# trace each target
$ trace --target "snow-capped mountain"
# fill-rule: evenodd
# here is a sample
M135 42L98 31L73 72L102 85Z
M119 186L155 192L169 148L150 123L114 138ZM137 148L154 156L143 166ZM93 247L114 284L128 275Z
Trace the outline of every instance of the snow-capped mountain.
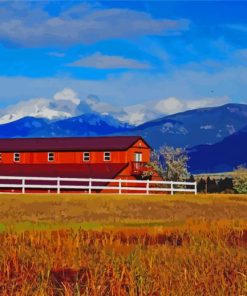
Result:
M89 136L106 135L116 133L124 133L133 127L129 125L121 122L109 115L101 115L97 113L88 113L83 115L66 119L53 122L46 126L40 129L34 130L31 135L37 137L54 137L77 136Z
M49 109L49 102L45 99L34 99L36 100L31 100L24 102L22 102L12 106L10 106L5 109L0 110L0 124L3 124L13 122L20 119L28 116L33 117L37 117L52 119L57 116L62 116L65 114L61 114L57 111Z
M4 124L0 124L0 138L15 137L54 137L77 136L87 136L106 135L116 133L122 134L132 128L132 126L121 122L109 115L101 115L97 113L91 113L87 114L84 114L80 116L57 121L40 118L30 117L25 117L9 123Z
M51 120L59 119L63 118L67 118L75 116L77 107L79 102L75 101L75 102L68 99L61 99L61 97L55 95L54 99L52 100L47 99L43 98L33 99L25 101L20 102L15 105L8 106L7 108L0 110L0 124L8 123L28 116L28 117L45 118Z
M83 98L78 98L77 94L72 89L66 88L54 94L53 98L37 98L28 100L24 100L14 105L7 106L6 108L0 110L0 124L12 122L25 117L45 118L51 120L58 120L70 118L90 113L96 113L100 115L109 115L121 122L127 122L132 125L136 125L155 118L159 118L160 114L157 110L153 110L149 105L141 104L122 107L99 100L101 99L96 95L90 94Z

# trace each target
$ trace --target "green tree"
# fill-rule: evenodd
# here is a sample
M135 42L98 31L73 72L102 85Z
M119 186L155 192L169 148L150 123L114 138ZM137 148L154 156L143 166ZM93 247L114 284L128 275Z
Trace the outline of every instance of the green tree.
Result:
M247 193L247 168L243 166L238 166L236 170L234 171L233 178L233 188L239 193Z

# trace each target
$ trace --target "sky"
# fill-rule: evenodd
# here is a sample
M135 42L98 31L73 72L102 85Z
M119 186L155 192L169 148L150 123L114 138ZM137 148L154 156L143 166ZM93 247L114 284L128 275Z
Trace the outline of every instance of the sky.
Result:
M136 124L161 116L195 108L221 105L227 103L247 103L246 95L247 75L247 2L225 1L100 1L0 1L0 124L28 114L43 114L38 108L48 109L58 116L67 112L68 117L91 111L103 114L110 114L121 120Z

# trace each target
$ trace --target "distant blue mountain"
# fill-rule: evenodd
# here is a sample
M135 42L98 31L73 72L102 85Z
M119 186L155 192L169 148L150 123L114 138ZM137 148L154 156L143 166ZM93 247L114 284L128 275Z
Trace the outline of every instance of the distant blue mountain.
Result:
M131 134L143 136L149 142L153 148L159 148L160 146L167 145L177 147L191 147L206 144L213 144L238 131L247 124L247 105L241 104L228 104L219 107L196 109L163 117L159 119L151 121L135 127L121 122L109 115L101 115L97 113L89 113L76 117L54 121L39 118L25 117L19 120L5 124L0 125L0 138L7 137L42 137L77 136L91 136L115 134L116 135L124 135Z
M230 136L227 137L223 140L215 144L211 145L202 145L194 147L189 150L189 158L190 156L189 165L189 170L193 173L210 173L231 171L240 165L247 165L247 124L244 128Z
M218 107L196 109L171 115L155 120L147 122L132 129L130 133L141 135L155 148L159 148L160 146L167 145L177 147L191 147L202 144L213 144L220 141L244 127L247 123L247 105L243 104L229 104Z
M0 125L0 138L11 137L55 137L78 136L89 136L106 135L116 133L124 133L132 127L126 123L122 123L116 119L109 115L100 115L96 113L88 113L80 116L62 120L56 121L51 121L44 119L35 118L31 117L25 117L19 120L12 122L6 124Z
M35 132L31 135L35 136L48 137L57 136L61 137L70 136L88 136L107 135L115 133L123 133L131 128L128 124L122 123L116 119L109 115L102 115L95 113L87 113L89 114L84 114L80 116L62 120L50 123L49 126L39 130L37 133Z
M24 117L24 118L8 123L0 125L0 138L24 137L29 137L34 131L38 131L40 129L44 129L48 127L49 125L49 120L41 118L28 117Z

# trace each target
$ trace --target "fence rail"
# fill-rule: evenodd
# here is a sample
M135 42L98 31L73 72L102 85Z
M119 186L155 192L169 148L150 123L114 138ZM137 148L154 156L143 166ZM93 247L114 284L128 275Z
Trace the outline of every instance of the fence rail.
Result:
M81 178L62 178L58 177L54 178L50 177L29 177L7 176L0 176L0 189L8 189L13 192L16 189L24 193L29 189L46 190L53 190L59 194L63 190L73 190L82 191L90 194L96 192L104 190L116 192L120 194L125 193L129 193L130 191L145 193L143 194L168 192L172 195L176 192L189 192L197 194L197 186L196 182L184 182L162 181L138 180L112 179L103 179Z

